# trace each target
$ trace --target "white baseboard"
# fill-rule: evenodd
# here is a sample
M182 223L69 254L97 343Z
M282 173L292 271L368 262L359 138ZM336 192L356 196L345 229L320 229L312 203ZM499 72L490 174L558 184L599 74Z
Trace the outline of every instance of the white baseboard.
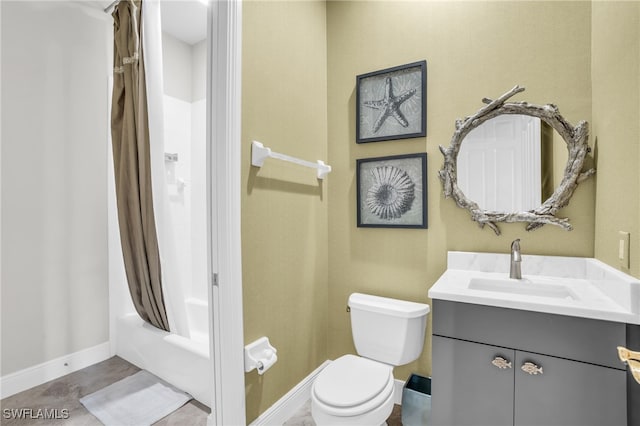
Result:
M251 423L250 426L280 426L290 418L310 399L312 384L316 377L331 361L327 360L306 377L287 393Z
M397 379L395 379L394 396L394 404L401 405L402 401L402 395L405 382Z
M104 343L33 366L4 376L0 377L0 400L5 398L73 372L110 358L110 342L104 342Z

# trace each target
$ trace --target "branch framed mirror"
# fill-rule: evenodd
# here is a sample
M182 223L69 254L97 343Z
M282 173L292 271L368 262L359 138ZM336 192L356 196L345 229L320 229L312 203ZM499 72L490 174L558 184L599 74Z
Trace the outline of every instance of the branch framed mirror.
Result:
M458 206L469 211L472 219L482 228L487 225L499 236L501 232L497 222L525 222L527 231L535 230L546 224L554 225L566 230L572 229L569 219L556 217L557 211L568 204L578 184L596 173L594 168L582 171L586 156L590 149L588 145L588 122L580 121L575 127L562 117L557 106L551 104L537 105L526 102L506 102L513 96L524 91L524 87L516 86L496 99L482 99L486 105L471 116L456 120L455 130L448 148L440 147L445 163L439 173L445 198L453 198ZM566 144L566 154L554 147L554 139L563 139ZM558 164L557 158L566 158L566 165ZM489 171L491 176L484 175L484 171Z

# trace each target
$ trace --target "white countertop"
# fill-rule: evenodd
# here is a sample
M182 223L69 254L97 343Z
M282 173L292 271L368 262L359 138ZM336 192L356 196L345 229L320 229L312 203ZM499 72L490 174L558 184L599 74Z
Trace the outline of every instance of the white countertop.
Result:
M448 252L448 268L429 291L429 297L433 299L477 304L620 322L640 325L640 281L595 259L587 258L522 255L522 281L508 279L510 254L454 252ZM560 288L567 291L570 296L564 297L551 297L535 294L535 286L542 288ZM474 281L482 283L498 282L497 289L479 287L474 289ZM533 294L523 294L518 291L530 289L534 289Z

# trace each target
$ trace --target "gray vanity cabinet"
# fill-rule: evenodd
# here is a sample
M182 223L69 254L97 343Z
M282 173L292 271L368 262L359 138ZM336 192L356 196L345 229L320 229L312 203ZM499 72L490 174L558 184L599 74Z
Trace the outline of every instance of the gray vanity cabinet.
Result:
M627 375L624 366L616 358L616 345L624 345L626 338L624 324L446 301L433 300L432 384L432 413L433 425L442 426L575 426L627 426Z
M513 360L515 351L498 347L433 335L432 348L433 367L432 380L432 419L434 425L479 426L512 426L514 409L513 403L514 387L513 369L499 369L489 363L499 355L504 359Z
M515 380L514 413L514 424L532 426L552 426L556 425L577 426L627 425L626 398L626 371L554 357L517 351L514 366ZM543 374L533 375L524 372L519 367L526 362L532 362L543 367Z

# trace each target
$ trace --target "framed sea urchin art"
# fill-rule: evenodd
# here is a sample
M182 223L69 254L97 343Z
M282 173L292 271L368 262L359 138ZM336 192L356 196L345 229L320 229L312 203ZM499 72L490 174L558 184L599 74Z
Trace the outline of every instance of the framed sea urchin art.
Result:
M398 139L421 137L426 136L426 60L356 76L356 143L362 143Z
M368 227L427 228L427 218L426 153L362 159L357 160L356 168L357 192L357 227Z

